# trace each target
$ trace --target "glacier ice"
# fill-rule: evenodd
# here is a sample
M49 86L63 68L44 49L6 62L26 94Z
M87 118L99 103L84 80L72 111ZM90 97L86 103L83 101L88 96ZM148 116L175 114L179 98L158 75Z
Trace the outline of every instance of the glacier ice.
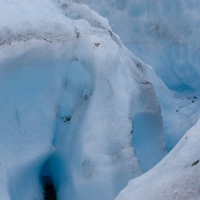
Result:
M0 190L1 198L5 200L40 200L44 198L45 177L53 183L59 200L69 199L74 200L114 200L134 199L143 200L170 199L199 200L199 120L200 115L199 70L199 45L198 41L199 25L199 4L197 0L185 1L124 0L101 0L97 2L89 0L36 0L0 1L0 136L1 140L0 151ZM128 51L114 31L118 33L128 48L150 65L146 64ZM86 3L109 19L111 27L106 19L102 17L87 6L79 3ZM170 151L166 158L165 141L167 151Z
M200 84L200 75L199 71L200 59L199 40L200 22L199 8L200 10L200 4L198 0L178 0L174 1L158 0L99 0L98 4L93 0L75 0L88 5L102 15L108 18L112 28L121 38L123 42L132 52L154 68L156 72L169 87L177 91L181 91L187 89L196 89Z
M139 68L138 60L124 47L118 36L113 33L107 21L86 6L68 1L37 0L33 1L25 0L17 1L0 1L0 16L1 20L0 27L0 135L1 139L0 152L0 188L1 198L5 200L41 200L43 196L43 188L40 177L47 175L51 177L59 200L69 199L74 200L112 200L127 184L129 180L140 175L144 171L150 169L166 155L163 134L163 125L160 106L152 86ZM148 129L143 132L145 137L148 131L153 141L141 149L139 143L144 144L144 140L138 141L136 145L132 140L141 132L137 130L138 126L145 126L144 119L149 116L154 116L154 120L148 125ZM149 162L145 161L145 153L154 158ZM153 126L158 127L155 131L152 127Z
M160 200L158 199L167 200L172 200L176 199L181 200L189 200L187 199L195 200L199 200L199 191L200 185L199 180L200 176L199 167L199 155L200 149L199 143L200 119L184 136L181 140L175 147L159 164L149 171L141 176L135 179L131 180L126 188L122 190L115 200L133 200L131 199L140 200L144 199L153 200Z
M199 72L200 59L199 50L199 25L200 17L199 13L200 5L198 0L188 1L190 0L164 1L146 0L142 1L136 0L132 1L128 0L124 1L120 0L101 0L97 3L91 0L77 0L78 2L85 3L109 19L111 26L115 32L119 34L126 46L135 54L151 65L151 66L144 65L141 61L138 61L140 70L146 75L148 81L152 83L161 108L164 126L164 132L167 150L171 152L155 167L143 175L130 181L128 185L118 196L115 200L134 199L142 200L146 199L151 200L162 199L195 200L199 199L199 147L198 142L199 138L200 98L199 87L200 83ZM147 127L138 127L140 132ZM138 137L135 142L144 138ZM152 66L156 72L153 71Z
M156 74L151 70L143 64L141 66L142 70L146 75L153 86L161 106L164 128L165 137L168 151L172 149L184 134L188 130L196 123L200 116L199 107L199 91L200 79L199 68L200 64L199 37L199 25L200 17L199 13L200 5L198 0L191 1L187 0L168 1L162 0L158 1L152 0L145 0L141 1L137 0L132 1L128 0L124 1L120 0L101 0L97 3L92 0L76 0L79 2L84 3L108 18L112 28L121 38L123 42L133 53L152 66L155 70ZM168 89L165 84L169 87Z

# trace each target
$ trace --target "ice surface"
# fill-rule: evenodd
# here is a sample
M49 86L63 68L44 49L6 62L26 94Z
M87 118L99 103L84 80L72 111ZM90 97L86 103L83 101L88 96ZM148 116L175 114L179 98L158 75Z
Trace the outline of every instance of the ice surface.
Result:
M0 16L1 20L0 27L0 136L2 142L0 146L0 188L1 198L5 200L41 200L43 196L43 188L41 180L41 176L47 175L51 177L59 200L71 199L86 200L112 200L127 184L129 180L140 175L144 171L154 166L165 154L163 134L163 125L160 106L152 86L139 68L137 60L123 45L117 35L113 33L107 21L85 6L69 1L49 1L10 0L0 2ZM139 128L149 116L156 116L148 125L148 134L145 129L142 134L151 136L152 142L146 146L144 140L133 142L135 137L139 138L140 133ZM145 162L145 157L149 156L147 148L154 157L152 161ZM140 143L145 148L140 149ZM151 127L156 125L156 129Z
M174 1L158 0L99 0L97 5L96 0L75 0L86 4L99 13L109 19L112 28L121 38L125 45L135 54L154 68L156 72L169 87L176 90L195 89L200 85L200 73L199 69L200 61L200 48L199 44L200 20L199 10L200 8L200 4L198 0L178 0Z
M153 85L156 95L161 106L161 111L163 119L164 128L164 132L167 150L170 151L190 128L197 122L200 117L200 93L197 87L197 90L187 91L189 90L179 93L175 92L169 89L163 82L155 73L150 66L144 65L141 69L148 79Z
M158 150L160 149L158 148L165 148L162 144L158 145L162 139L159 134L162 129L162 126L157 122L160 121L159 117L154 114L150 113L144 113L146 112L142 113L139 113L135 116L133 126L134 124L133 137L133 145L135 149L136 155L137 155L140 162L142 171L145 172L147 171L157 164L163 157L163 152Z
M199 27L200 17L199 13L200 5L198 0L190 1L185 1L177 0L176 2L163 0L159 1L151 0L145 0L141 1L137 0L108 0L101 0L97 3L93 0L78 0L78 2L84 3L100 13L108 19L114 31L119 34L123 42L131 51L153 67L156 74L142 63L141 66L142 70L146 75L151 83L152 83L159 101L161 105L162 115L164 123L164 129L167 146L168 151L172 149L189 128L193 126L200 116L199 107L200 106L199 99L200 72L199 68L200 64L199 37ZM173 90L171 92L165 85L165 84ZM161 77L161 81L157 76Z
M199 87L200 83L199 70L200 61L199 42L199 27L200 17L199 13L200 5L198 0L190 1L183 1L179 0L175 1L133 0L115 0L101 0L97 2L92 0L76 0L76 2L86 3L89 6L107 18L108 18L112 28L119 34L125 44L131 51L153 67L157 74L148 66L136 58L138 67L146 76L148 80L153 85L156 95L161 106L161 110L164 126L164 132L167 150L174 152L169 155L178 154L178 149L174 147L189 129L195 125L200 117L200 98ZM186 145L187 151L182 152L183 157L181 158L171 156L170 159L165 159L161 162L168 166L168 172L164 166L161 173L161 168L157 167L144 175L130 182L129 186L122 192L117 199L182 199L199 199L198 193L199 184L197 183L198 177L195 177L195 173L199 175L199 171L197 168L190 172L177 169L170 167L177 159L181 163L185 162L185 158L187 158L188 152L192 154L193 149L199 151L194 140L194 147ZM146 124L144 119L138 122L138 118L145 118L146 114L141 114L135 117L134 125L142 122L143 126L138 126L134 131L142 133L143 137L139 137L135 136L133 143L137 154L140 159L140 163L150 161L141 157L145 154L140 155L141 150L149 149L137 144L137 141L146 140L149 135L145 135L149 119ZM151 175L151 171L154 171L155 177ZM149 144L152 138L149 138L147 145ZM155 179L155 184L151 181ZM198 156L194 159L199 160ZM137 150L138 146L141 149ZM150 126L150 129L154 127Z
M42 178L47 175L52 179L59 200L112 200L122 191L116 199L120 200L129 199L153 200L160 199L197 200L199 196L199 156L198 134L200 125L198 120L200 116L199 67L199 45L198 41L199 21L199 4L196 0L192 1L139 1L135 0L113 1L102 0L98 2L87 0L45 0L41 1L19 0L0 1L0 136L1 140L0 151L0 192L2 200L43 200L43 189ZM127 50L119 38L112 30L107 20L85 5L78 2L84 2L96 9L110 20L113 30L120 34L127 47L153 67L147 65ZM164 139L166 143L167 150L171 151L163 160L159 162L166 154ZM129 185L125 187L130 179Z
M121 191L116 200L131 200L133 199L138 200L142 200L146 199L151 200L172 200L176 199L181 200L199 200L199 191L200 185L199 180L200 176L199 169L199 160L200 148L199 143L200 119L184 136L174 149L155 167L148 172L139 177L135 179L130 181L128 185L125 189Z

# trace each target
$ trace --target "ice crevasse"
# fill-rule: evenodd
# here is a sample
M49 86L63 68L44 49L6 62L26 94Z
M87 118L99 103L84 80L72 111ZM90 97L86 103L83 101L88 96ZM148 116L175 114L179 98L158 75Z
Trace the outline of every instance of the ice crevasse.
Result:
M101 17L86 6L66 1L36 0L35 1L19 0L0 1L0 136L1 140L0 151L0 192L2 200L43 200L43 185L41 179L45 176L51 177L59 200L69 199L74 200L113 200L117 195L127 184L129 180L138 176L144 171L149 170L166 155L163 134L163 127L160 107L152 86L141 70L148 67L128 51L123 45L117 35L113 33L106 19Z

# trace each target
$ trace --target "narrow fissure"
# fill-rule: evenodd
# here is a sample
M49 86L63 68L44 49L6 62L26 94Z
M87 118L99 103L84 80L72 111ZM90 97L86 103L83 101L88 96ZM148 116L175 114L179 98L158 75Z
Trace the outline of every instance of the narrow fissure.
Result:
M43 166L40 174L40 178L43 188L43 190L44 200L57 200L56 190L52 179L50 175L49 165L48 160Z
M48 176L44 175L46 176L42 176L42 180L44 189L44 200L57 200L56 191L54 187L52 179Z

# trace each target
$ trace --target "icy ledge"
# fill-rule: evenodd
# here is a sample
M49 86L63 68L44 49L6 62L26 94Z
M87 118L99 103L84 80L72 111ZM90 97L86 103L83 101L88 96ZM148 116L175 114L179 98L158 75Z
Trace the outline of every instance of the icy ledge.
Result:
M127 184L129 180L141 174L141 167L144 172L151 168L165 156L165 151L163 135L163 127L160 107L152 87L143 74L138 68L139 64L132 54L126 50L118 38L110 29L107 21L93 12L87 7L76 4L60 3L55 1L41 0L32 1L24 0L14 0L10 1L0 2L0 17L3 21L0 25L0 129L0 137L2 142L0 146L0 192L2 200L43 200L43 184L45 176L52 178L58 200L113 200L116 196ZM145 128L149 117L153 119ZM145 136L149 136L148 144ZM87 13L82 13L85 9Z

